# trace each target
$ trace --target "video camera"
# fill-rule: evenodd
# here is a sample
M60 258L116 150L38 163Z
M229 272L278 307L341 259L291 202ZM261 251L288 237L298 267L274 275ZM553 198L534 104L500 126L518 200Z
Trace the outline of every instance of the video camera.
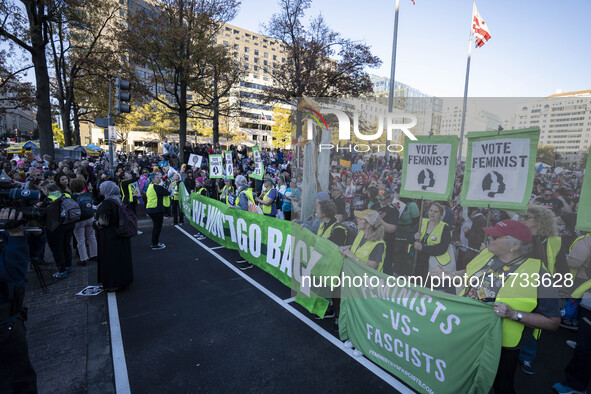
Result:
M18 216L21 211L23 215L22 220L0 220L0 229L11 229L25 224L28 220L42 221L44 214L44 210L36 207L36 203L41 199L41 192L33 190L24 190L20 188L18 184L13 183L3 170L0 179L0 209L8 207L16 210Z

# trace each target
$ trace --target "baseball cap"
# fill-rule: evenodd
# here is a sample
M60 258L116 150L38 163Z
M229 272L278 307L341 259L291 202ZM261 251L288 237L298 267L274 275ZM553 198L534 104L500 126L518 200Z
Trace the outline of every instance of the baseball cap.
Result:
M381 218L378 212L374 210L368 209L360 211L355 211L354 214L357 218L363 219L371 225L376 226L381 223Z
M528 243L532 242L532 235L531 231L528 226L521 222L513 220L503 220L495 225L494 227L486 227L482 229L489 235L493 237L507 236L511 236L523 242Z
M314 194L313 198L316 199L320 200L318 201L326 200L330 200L330 197L328 193L326 192L320 192L315 194Z

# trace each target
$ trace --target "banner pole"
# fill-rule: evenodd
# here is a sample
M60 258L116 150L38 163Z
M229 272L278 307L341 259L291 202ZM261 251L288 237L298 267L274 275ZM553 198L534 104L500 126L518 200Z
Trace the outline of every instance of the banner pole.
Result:
M467 96L468 92L469 78L471 58L473 35L473 30L472 26L475 12L474 13L475 5L475 0L474 0L473 4L473 8L472 17L470 24L469 47L468 53L466 70L464 91L463 106L461 122L461 126L460 137L457 162L461 162L462 158L463 143L465 128L465 123L467 104Z
M490 227L491 219L491 211L490 204L488 204L488 208L487 217L486 227ZM484 244L487 244L488 236L487 232L486 234L485 232Z
M396 0L395 11L392 51L390 79L388 99L388 114L392 113L393 109L393 105L395 88L395 73L396 63L397 41L398 24L399 6L399 0ZM388 134L386 134L386 150L385 157L388 162L390 155L390 153L387 148L390 142L388 138Z
M421 198L419 218L419 220L418 232L420 235L422 227L422 222L424 211L424 200L421 196ZM414 260L413 265L413 276L415 275L418 256L418 252L415 248Z

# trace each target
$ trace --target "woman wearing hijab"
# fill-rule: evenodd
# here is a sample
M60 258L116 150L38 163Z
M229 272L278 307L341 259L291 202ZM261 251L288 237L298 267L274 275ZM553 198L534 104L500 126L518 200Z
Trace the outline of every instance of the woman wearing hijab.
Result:
M119 207L121 204L119 187L113 181L106 181L100 184L100 193L105 199L98 207L96 214L96 219L95 226L97 230L98 252L98 282L102 284L107 291L116 291L127 286L133 282L133 273L131 247L131 243L130 238L121 237L117 234L116 227L119 222Z

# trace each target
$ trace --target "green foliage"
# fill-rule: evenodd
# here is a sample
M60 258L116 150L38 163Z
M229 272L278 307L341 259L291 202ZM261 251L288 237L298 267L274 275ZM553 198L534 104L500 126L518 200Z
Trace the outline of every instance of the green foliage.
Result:
M553 166L555 161L556 148L553 146L549 146L548 145L541 147L539 145L537 152L536 162L540 162Z
M274 147L282 149L291 144L292 125L291 118L291 111L279 105L275 105L273 109L272 115L274 122L272 126L272 131L273 143Z
M63 130L59 128L58 124L57 123L53 123L52 125L52 129L53 135L55 141L58 145L61 148L65 146L64 135Z

